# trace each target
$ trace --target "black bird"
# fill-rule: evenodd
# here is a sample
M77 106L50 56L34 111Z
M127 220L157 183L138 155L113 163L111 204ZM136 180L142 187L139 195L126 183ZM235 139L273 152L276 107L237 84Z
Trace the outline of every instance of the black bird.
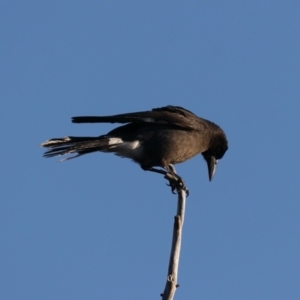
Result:
M215 173L218 160L222 158L228 148L228 143L224 131L214 123L197 116L190 111L178 106L165 106L167 107L157 108L147 111L115 115L111 116L100 116L72 117L72 123L124 123L125 125L118 127L106 134L98 137L76 137L70 136L62 138L54 138L45 142L40 146L51 148L43 155L46 157L76 153L78 154L67 159L74 158L89 153L98 151L105 152L112 152L119 156L129 158L138 163L143 170L164 174L169 181L172 188L172 193L175 190L186 189L182 179L176 173L173 164L181 163L201 153L207 163L209 179L211 181ZM154 167L161 167L162 169Z

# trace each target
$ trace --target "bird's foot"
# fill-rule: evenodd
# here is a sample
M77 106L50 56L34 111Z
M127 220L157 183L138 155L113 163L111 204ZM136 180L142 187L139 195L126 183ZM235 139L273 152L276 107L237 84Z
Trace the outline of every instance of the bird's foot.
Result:
M189 195L189 191L185 184L183 180L180 176L175 173L171 171L169 171L165 174L164 178L168 180L170 182L167 185L171 187L171 190L173 194L177 194L176 193L175 191L180 192L181 190L185 191L187 196Z
M167 185L171 187L171 190L173 194L177 194L174 192L177 191L177 193L183 190L184 191L185 191L187 196L189 195L189 191L186 186L183 180L180 176L176 174L176 171L173 165L171 164L166 167L164 167L164 170L155 168L154 167L148 168L142 168L145 170L161 174L163 174L165 179L166 179L170 182Z

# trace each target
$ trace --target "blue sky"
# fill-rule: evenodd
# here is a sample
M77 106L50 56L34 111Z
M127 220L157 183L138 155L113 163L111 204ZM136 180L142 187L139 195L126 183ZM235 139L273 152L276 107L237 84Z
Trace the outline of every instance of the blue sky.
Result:
M2 140L0 206L0 299L158 299L165 285L171 241L173 218L176 211L176 196L172 195L162 176L142 171L136 164L112 155L97 153L62 163L57 159L44 159L39 144L50 138L69 135L90 136L103 134L115 126L108 124L71 124L71 117L79 115L103 115L145 110L170 104L182 106L220 125L228 135L229 150L219 164L215 179L209 183L205 163L201 155L177 167L177 171L185 180L190 190L187 206L179 274L180 285L175 299L300 299L300 207L299 162L300 62L300 2L290 1L76 1L2 1L0 5L1 123L0 131Z

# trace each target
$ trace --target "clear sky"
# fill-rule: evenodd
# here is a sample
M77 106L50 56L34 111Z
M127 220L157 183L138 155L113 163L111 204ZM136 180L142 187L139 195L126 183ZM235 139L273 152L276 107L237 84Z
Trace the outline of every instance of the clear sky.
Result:
M92 299L159 299L165 284L177 198L171 192L162 176L142 171L138 165L110 154L96 153L63 163L58 158L44 159L39 144L50 138L69 135L92 136L103 134L115 126L110 124L71 124L71 117L81 115L103 115L145 110L170 104L182 106L220 125L228 135L229 150L219 164L214 180L209 182L205 163L201 155L177 167L177 171L185 180L190 190L187 206L179 274L180 285L175 299L244 299L300 299L300 187L299 176L300 120L300 1L49 1L1 1L0 12L1 185L0 194L0 298L5 300Z

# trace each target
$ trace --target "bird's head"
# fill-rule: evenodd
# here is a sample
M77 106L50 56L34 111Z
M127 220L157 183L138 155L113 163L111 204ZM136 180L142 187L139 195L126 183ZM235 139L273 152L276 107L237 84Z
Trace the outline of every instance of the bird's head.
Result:
M217 168L218 160L222 158L227 150L228 148L228 142L225 135L223 131L218 134L213 135L213 137L210 143L210 145L207 151L203 152L202 154L206 162L207 162L209 179L211 181L213 178Z

